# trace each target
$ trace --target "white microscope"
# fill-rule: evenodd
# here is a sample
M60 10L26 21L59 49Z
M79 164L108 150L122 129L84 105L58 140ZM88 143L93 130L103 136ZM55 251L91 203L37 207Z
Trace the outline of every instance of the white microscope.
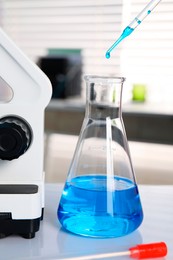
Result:
M44 201L44 173L43 169L44 151L44 111L51 98L52 90L50 82L44 73L22 53L0 28L0 238L13 234L19 234L26 238L33 238L39 229L40 221L43 217Z

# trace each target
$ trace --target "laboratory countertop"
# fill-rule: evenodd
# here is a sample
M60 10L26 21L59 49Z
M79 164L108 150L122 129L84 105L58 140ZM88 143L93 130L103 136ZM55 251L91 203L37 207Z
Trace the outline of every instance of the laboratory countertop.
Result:
M151 114L158 115L168 115L173 116L173 104L168 103L168 104L156 102L155 103L149 102L134 102L130 101L122 104L122 112L125 113L133 113L148 114L153 115ZM85 110L85 101L80 98L69 98L65 99L52 99L49 104L47 108L47 110L55 110L57 109L65 111L70 111L68 110L75 111L79 111L84 112Z
M127 134L128 140L137 141L156 143L169 144L173 144L173 104L163 104L157 103L155 104L147 102L143 103L128 102L128 103L123 104L122 109L123 118ZM66 134L78 135L80 131L84 117L85 109L85 102L80 99L69 99L61 100L57 99L52 99L45 111L45 128L46 132L56 132Z
M168 245L168 254L164 259L169 260L173 260L173 190L173 186L139 185L139 190L144 213L144 219L142 225L135 231L129 235L118 238L101 239L81 237L64 231L61 227L57 219L57 215L56 215L58 203L62 192L63 186L62 184L46 184L45 191L45 212L43 221L41 223L40 229L36 234L35 238L31 239L25 239L19 236L14 235L1 239L0 244L0 259L5 260L9 259L18 260L53 260L86 255L91 254L95 254L125 251L136 244L158 242L163 241ZM116 259L129 259L128 255L123 257L119 257Z

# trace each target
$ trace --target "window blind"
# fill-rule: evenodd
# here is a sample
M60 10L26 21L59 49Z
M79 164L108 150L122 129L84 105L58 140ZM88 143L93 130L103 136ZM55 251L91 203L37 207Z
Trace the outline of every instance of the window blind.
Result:
M149 95L153 101L153 99L163 101L171 101L173 105L173 101L173 54L173 0L165 0L160 2L152 12L136 29L130 36L127 41L123 43L122 66L122 70L129 80L129 84L137 83L141 83L145 84L148 88ZM146 1L140 0L131 0L131 14L130 12L131 19L130 21L134 19L137 14L146 6Z
M120 35L122 31L146 5L148 1L140 0L63 0L1 0L0 12L1 16L0 20L3 28L22 50L36 63L38 58L46 55L49 49L73 49L81 49L83 65L83 74L94 74L103 75L105 74L123 76L127 78L126 83L126 87L130 92L134 83L143 83L147 85L151 96L157 99L158 94L163 99L167 100L167 98L173 101L173 88L171 85L173 82L173 0L167 0L161 1L153 11L135 30L132 34L128 37L112 52L112 56L109 60L105 59L105 52L114 42Z
M107 49L119 34L121 30L123 0L99 0L95 1L91 0L85 0L81 1L77 0L24 0L1 0L3 3L3 28L11 37L16 43L30 58L36 62L38 57L46 55L48 49L62 48L69 49L77 48L82 50L83 69L83 73L88 74L115 74L119 75L120 71L120 51L117 51L114 59L107 61L104 56Z

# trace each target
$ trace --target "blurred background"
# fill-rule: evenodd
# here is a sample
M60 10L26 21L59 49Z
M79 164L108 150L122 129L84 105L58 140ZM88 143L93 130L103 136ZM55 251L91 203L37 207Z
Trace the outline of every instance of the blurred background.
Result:
M146 5L148 1L140 0L11 0L0 0L0 25L3 29L25 54L44 71L51 81L53 88L52 100L46 110L45 121L45 166L47 182L60 182L65 181L69 166L75 147L84 115L85 105L85 84L83 80L83 75L88 74L122 76L127 77L123 92L123 116L137 178L139 183L156 184L173 184L173 67L173 4L172 0L161 1L154 11L146 19L141 25L114 50L109 61L105 57L105 52L120 35L122 31Z

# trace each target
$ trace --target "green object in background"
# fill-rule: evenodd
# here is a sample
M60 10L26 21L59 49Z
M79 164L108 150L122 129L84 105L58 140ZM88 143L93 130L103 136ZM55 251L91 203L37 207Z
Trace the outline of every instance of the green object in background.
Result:
M64 49L54 48L50 48L52 49L48 49L48 55L64 55L77 54L81 54L81 49Z
M135 84L133 85L132 94L132 99L133 101L144 102L146 99L146 85L142 84Z

